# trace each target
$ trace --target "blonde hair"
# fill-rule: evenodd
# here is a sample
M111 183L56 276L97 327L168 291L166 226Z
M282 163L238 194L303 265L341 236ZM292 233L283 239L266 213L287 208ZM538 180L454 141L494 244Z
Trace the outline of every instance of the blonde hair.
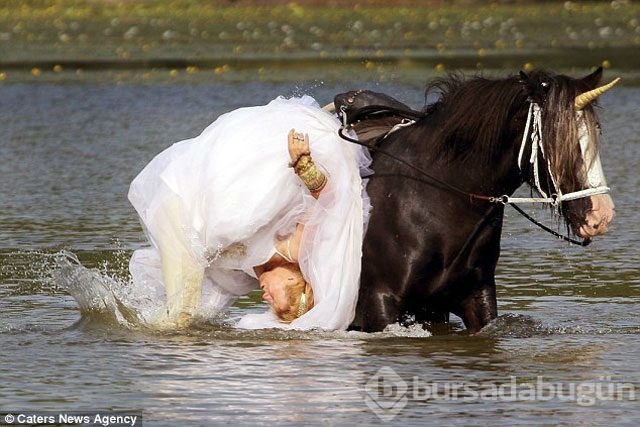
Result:
M286 268L297 276L298 280L293 284L286 286L286 293L288 301L288 308L285 310L279 310L274 308L275 313L281 322L289 323L306 313L314 307L313 289L309 283L305 281L300 271L298 266L294 264L290 264Z

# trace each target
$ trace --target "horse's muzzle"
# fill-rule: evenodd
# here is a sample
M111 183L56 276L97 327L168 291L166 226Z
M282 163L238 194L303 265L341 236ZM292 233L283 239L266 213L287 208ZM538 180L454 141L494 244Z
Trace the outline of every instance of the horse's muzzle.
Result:
M583 238L591 238L596 236L605 234L608 230L610 224L615 216L615 206L612 199L609 194L601 194L590 197L592 208L586 213L585 222L576 232L577 235Z

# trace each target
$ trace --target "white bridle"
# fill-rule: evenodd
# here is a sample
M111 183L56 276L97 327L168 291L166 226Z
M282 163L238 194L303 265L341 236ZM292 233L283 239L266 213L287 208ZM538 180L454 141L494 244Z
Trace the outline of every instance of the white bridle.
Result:
M587 182L590 188L563 194L554 176L549 159L545 159L544 147L542 141L542 129L541 110L538 104L531 102L529 109L518 158L518 166L522 171L522 161L527 141L531 141L531 153L529 161L533 168L534 182L535 188L543 197L531 198L517 198L504 196L500 199L504 203L551 203L557 210L563 201L568 201L610 192L610 188L606 184L598 152L594 159L589 158L592 152L589 148L590 139L586 124L582 118L583 112L580 110L576 112L580 124L579 135L581 151L585 164L590 166L587 172ZM538 153L546 160L547 168L553 187L553 193L549 195L541 188L538 158Z

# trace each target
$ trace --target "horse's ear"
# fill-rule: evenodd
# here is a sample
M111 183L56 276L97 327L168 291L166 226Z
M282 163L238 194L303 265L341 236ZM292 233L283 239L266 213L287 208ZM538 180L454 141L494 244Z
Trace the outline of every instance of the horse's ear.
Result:
M540 91L541 86L534 81L526 72L521 70L519 73L519 82L523 87L525 93L530 102L543 102L547 91Z
M581 79L582 82L588 87L593 89L599 86L601 81L603 72L603 68L602 67L598 67L594 72Z

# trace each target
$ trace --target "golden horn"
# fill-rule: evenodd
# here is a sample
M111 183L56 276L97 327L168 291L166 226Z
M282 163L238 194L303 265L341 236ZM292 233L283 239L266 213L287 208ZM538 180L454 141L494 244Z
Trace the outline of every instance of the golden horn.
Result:
M613 87L620 79L619 77L607 84L586 92L579 95L575 97L575 108L577 111L581 110L596 99L598 97Z

